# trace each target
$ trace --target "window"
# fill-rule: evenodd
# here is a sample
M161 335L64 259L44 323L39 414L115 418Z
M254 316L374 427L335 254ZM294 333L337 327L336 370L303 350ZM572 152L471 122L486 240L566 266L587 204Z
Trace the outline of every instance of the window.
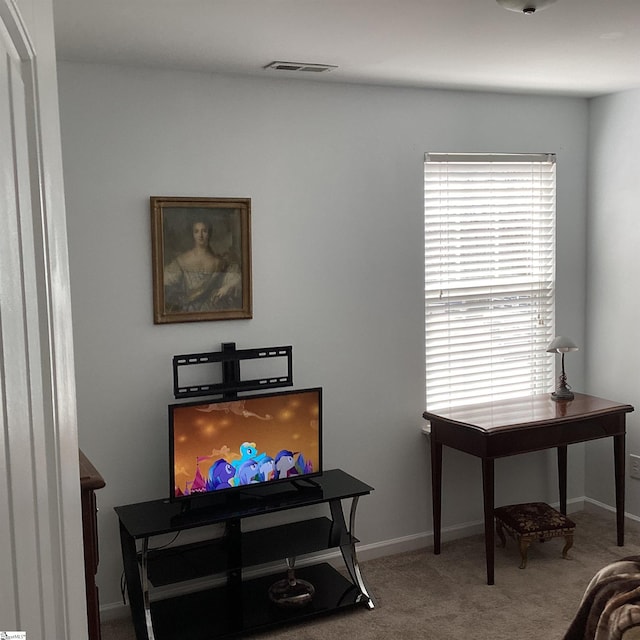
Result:
M427 153L424 162L426 395L428 410L545 392L554 386L554 359L545 349L554 336L555 260L555 154L482 155Z

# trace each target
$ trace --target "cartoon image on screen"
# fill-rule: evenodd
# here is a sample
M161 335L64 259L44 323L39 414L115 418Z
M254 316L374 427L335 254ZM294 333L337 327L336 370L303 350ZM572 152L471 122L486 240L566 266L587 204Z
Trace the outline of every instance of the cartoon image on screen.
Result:
M321 470L321 388L242 397L238 400L212 401L169 406L172 473L172 499L178 499L265 483L289 480L317 475Z

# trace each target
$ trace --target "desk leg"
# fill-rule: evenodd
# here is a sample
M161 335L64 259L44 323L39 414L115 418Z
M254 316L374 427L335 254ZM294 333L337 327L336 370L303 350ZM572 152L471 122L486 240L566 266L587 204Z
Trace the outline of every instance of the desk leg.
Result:
M433 526L433 546L434 554L440 554L441 548L441 501L442 479L442 453L443 445L435 440L432 429L431 440L431 464L432 486L432 504Z
M558 479L559 481L559 490L560 510L563 515L567 516L567 445L557 446Z
M613 436L614 442L614 463L615 485L616 512L617 534L617 542L618 546L624 546L624 515L625 493L625 433ZM623 421L625 416L622 416Z
M487 585L494 585L494 556L495 552L494 547L495 542L494 537L494 460L483 458L482 465L484 504L485 551L486 557Z

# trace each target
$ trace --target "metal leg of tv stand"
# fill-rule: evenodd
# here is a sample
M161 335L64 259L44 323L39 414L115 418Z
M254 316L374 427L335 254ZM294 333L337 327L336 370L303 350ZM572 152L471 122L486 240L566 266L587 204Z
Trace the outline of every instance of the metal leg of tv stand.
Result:
M141 579L141 574L138 563L136 541L120 523L120 535L125 577L132 619L137 640L154 640L150 619L148 582L146 578L146 549L144 555L144 577L145 589L143 590Z
M141 576L144 611L147 635L148 640L155 640L155 637L151 618L149 589L148 572L148 550L149 538L145 537L143 540L141 556Z
M334 524L338 531L347 532L348 543L340 545L342 556L352 581L359 588L368 608L373 610L375 603L367 587L358 562L355 547L355 521L356 513L359 497L355 495L352 499L349 520L349 529L347 529L341 502L339 500L330 502L330 508Z

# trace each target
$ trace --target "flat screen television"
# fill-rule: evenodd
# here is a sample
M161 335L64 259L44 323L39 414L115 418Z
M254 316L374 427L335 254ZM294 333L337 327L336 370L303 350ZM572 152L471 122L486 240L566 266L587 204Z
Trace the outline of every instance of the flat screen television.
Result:
M322 388L312 388L250 395L231 400L219 399L169 405L170 465L170 496L172 501L180 501L249 489L255 487L312 478L322 473Z

